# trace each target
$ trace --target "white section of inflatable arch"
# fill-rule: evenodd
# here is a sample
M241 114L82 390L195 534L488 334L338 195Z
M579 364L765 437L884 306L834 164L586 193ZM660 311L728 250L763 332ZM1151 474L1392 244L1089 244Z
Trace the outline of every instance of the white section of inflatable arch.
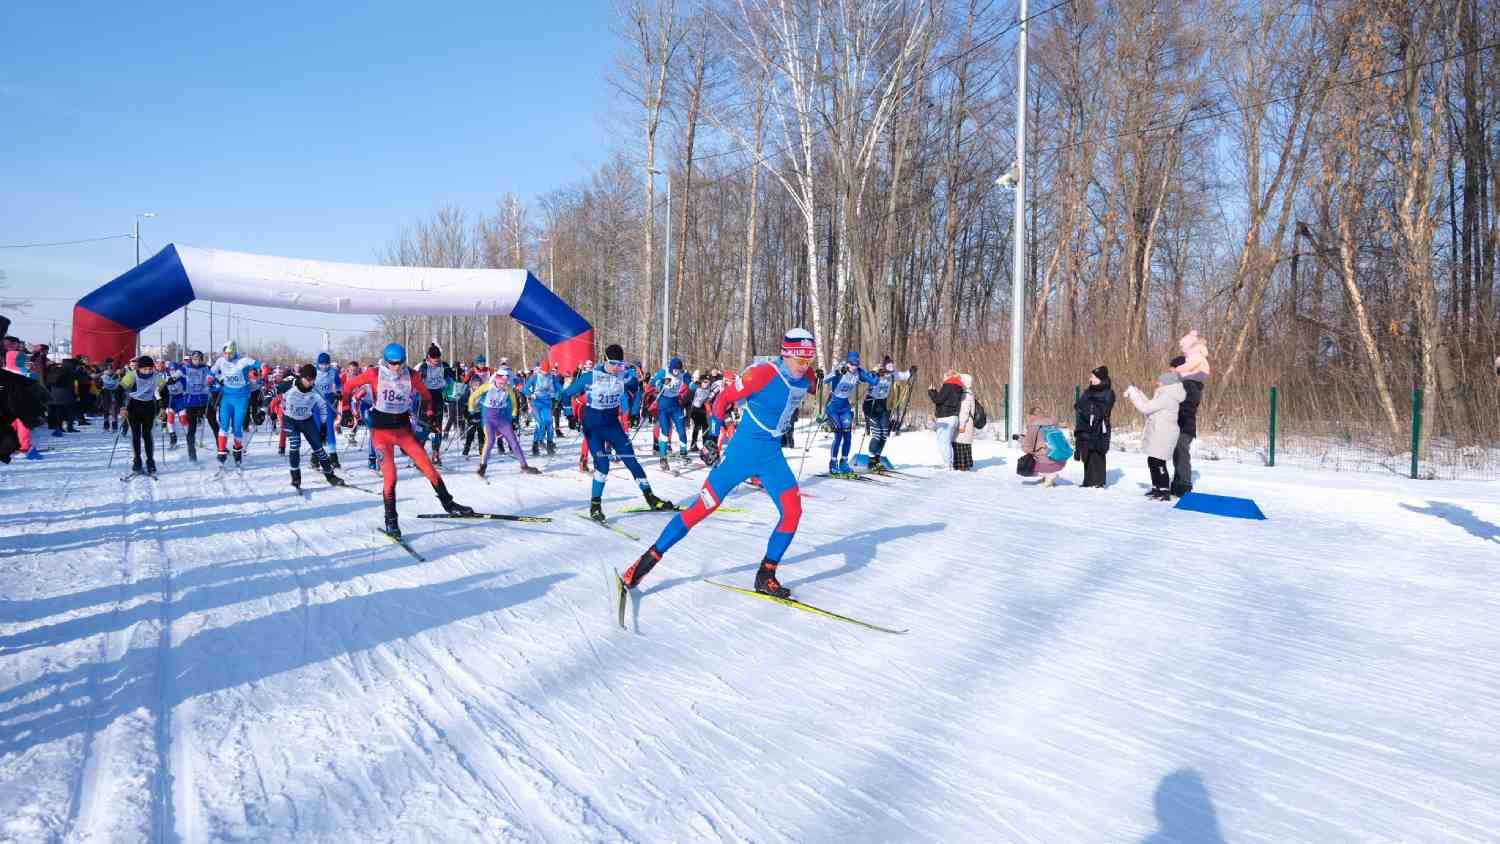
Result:
M269 256L224 250L177 245L176 249L196 297L225 303L351 314L373 314L448 315L466 313L504 315L512 313L529 277L526 270L462 269L369 265Z

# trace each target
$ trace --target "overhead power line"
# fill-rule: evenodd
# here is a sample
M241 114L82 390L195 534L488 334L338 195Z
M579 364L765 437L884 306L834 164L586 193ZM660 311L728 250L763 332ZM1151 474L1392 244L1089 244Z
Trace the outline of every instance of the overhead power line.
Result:
M134 234L124 234L82 239L50 242L42 242L11 244L0 244L0 249L18 249L52 247L82 244L119 239L132 239Z

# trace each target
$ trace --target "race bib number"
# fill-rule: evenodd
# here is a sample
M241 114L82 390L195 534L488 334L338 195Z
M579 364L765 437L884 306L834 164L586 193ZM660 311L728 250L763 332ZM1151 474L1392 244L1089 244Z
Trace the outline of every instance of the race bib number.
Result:
M853 393L859 382L857 373L849 372L842 375L834 388L833 394L835 398L846 399Z
M383 413L400 414L409 412L412 402L412 388L410 371L404 368L394 377L383 365L379 371L375 402L375 408Z
M589 406L596 409L607 410L619 408L624 389L624 380L618 376L601 371L595 369L588 390L588 398Z

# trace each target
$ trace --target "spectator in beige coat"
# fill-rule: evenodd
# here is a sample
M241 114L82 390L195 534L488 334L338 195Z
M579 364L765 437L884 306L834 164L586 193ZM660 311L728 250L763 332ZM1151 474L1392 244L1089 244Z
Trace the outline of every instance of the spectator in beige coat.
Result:
M1148 457L1148 466L1152 480L1152 488L1146 495L1156 500L1171 501L1170 478L1165 464L1171 459L1179 437L1178 411L1187 394L1180 376L1171 369L1159 375L1159 386L1149 400L1133 384L1127 388L1125 395L1146 418L1143 445Z
M975 403L972 374L964 373L960 377L963 387L963 394L958 415L958 422L953 445L953 469L960 471L970 471L974 468L972 445L974 438L974 421Z

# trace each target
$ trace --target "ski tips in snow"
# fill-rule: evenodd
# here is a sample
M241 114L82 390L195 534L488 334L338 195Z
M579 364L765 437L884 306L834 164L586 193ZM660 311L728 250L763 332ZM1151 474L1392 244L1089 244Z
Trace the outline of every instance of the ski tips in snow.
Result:
M376 532L402 548L415 559L419 562L427 562L427 559L420 553L413 548L405 538L398 537L382 529L377 528Z

